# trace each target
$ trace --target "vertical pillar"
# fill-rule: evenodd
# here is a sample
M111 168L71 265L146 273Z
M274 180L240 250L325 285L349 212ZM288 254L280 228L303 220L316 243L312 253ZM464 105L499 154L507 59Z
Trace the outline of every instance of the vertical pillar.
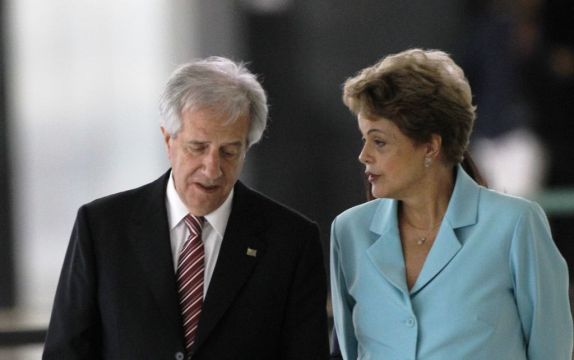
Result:
M7 132L8 122L7 118L6 99L5 56L5 38L0 36L0 309L14 306L15 301L13 244L11 214L10 183L10 170ZM4 2L0 0L0 33L5 35L4 6Z

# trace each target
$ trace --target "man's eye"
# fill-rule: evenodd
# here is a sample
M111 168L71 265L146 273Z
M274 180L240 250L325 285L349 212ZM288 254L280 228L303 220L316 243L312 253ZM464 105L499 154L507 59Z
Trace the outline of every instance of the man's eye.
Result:
M377 147L382 147L387 144L386 143L386 142L382 140L375 140L374 142Z
M238 150L234 149L222 149L221 152L223 156L228 157L236 157L239 152Z
M197 153L201 152L206 148L203 146L192 145L187 147L187 151L193 153Z

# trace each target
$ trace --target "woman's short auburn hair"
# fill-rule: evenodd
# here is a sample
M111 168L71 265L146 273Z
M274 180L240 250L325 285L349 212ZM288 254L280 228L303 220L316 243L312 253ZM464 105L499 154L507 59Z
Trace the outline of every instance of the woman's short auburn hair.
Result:
M362 114L368 118L381 117L393 122L405 135L417 143L423 143L430 140L433 133L442 137L442 152L444 161L453 165L461 162L468 145L475 117L475 108L472 104L471 89L462 69L455 63L447 53L436 50L411 49L406 51L387 56L374 65L359 71L357 75L347 80L344 85L343 103L356 115Z

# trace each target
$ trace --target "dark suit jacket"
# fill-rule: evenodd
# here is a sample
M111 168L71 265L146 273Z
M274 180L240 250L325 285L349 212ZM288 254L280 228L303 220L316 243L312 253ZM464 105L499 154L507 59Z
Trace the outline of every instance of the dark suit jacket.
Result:
M43 359L184 359L183 333L170 242L165 197L168 172L158 180L139 188L100 199L81 207L78 212L59 282L44 351ZM306 218L237 182L232 209L216 265L202 309L197 341L191 355L191 359L328 359L328 338L326 320L326 279L317 226ZM258 250L255 257L246 254L247 248Z

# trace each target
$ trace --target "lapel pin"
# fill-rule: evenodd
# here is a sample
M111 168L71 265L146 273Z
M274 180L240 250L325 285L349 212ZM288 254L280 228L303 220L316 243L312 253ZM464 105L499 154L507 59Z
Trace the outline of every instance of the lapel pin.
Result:
M253 257L256 257L257 255L257 251L258 250L254 249L248 247L246 251L246 255Z

